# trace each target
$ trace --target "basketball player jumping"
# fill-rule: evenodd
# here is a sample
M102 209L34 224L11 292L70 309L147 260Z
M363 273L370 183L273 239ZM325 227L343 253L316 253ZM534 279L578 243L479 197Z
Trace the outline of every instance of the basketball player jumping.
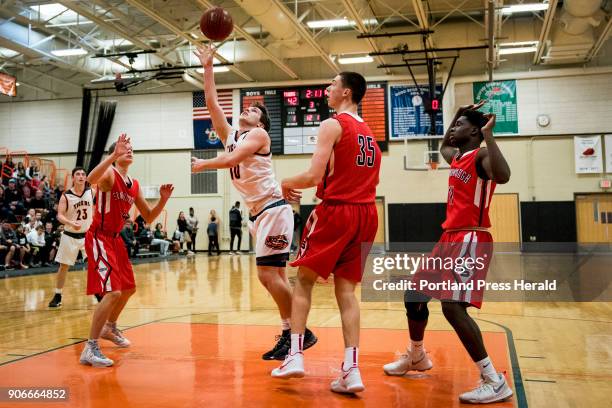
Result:
M63 193L60 199L58 207L58 219L64 226L64 231L61 237L58 251L55 259L60 265L57 274L57 282L54 296L48 306L52 308L60 307L62 303L62 290L64 286L67 272L70 266L74 265L80 250L84 256L85 242L85 234L91 224L93 217L93 196L92 191L86 184L87 176L85 170L81 167L75 167L72 171L72 177L73 185L71 189Z
M291 265L299 267L296 284L293 295L291 349L282 365L272 371L271 376L281 378L304 377L303 337L304 330L311 304L311 295L315 281L320 276L326 279L334 272L335 293L341 316L345 350L341 376L331 383L332 392L353 393L365 390L358 366L358 356L360 321L359 304L354 292L363 275L362 250L368 253L376 234L378 221L375 200L381 161L381 152L368 125L357 115L358 106L366 91L366 81L359 73L343 72L336 76L328 88L328 104L339 114L322 122L319 130L317 143L309 171L282 181L283 195L290 200L300 199L301 195L297 190L317 186L317 197L323 200L312 212L304 229L302 241L297 258Z
M451 127L447 130L440 151L445 160L451 165L450 170L446 220L443 224L444 233L430 256L436 259L484 259L482 266L473 268L421 269L414 275L413 281L420 288L420 281L437 282L477 282L485 279L492 253L492 238L487 229L491 226L488 213L490 204L496 185L508 182L510 175L510 169L493 136L493 129L495 125L495 115L484 115L477 110L483 103L461 107L456 114ZM411 344L408 352L395 361L384 366L385 374L401 376L410 370L423 371L432 369L432 363L424 349L423 340L429 314L427 304L432 296L441 300L443 313L480 371L482 382L477 388L459 396L460 402L473 403L489 403L501 401L510 397L513 393L502 374L497 373L487 353L479 327L466 311L469 306L481 307L483 291L475 286L474 290L406 291L405 298ZM479 147L484 139L487 148Z
M80 358L81 364L89 364L95 367L109 367L115 363L101 352L98 343L100 337L111 341L120 347L130 347L130 342L116 326L117 319L135 290L134 276L125 245L119 234L129 216L129 211L134 203L147 223L152 223L162 211L173 190L172 184L160 185L160 199L154 207L150 207L145 199L137 181L127 174L129 166L133 163L133 153L130 139L123 133L109 149L109 155L89 173L87 180L92 184L97 184L95 211L92 224L85 238L85 246L88 257L88 278L87 295L103 295L94 312L89 336Z
M232 183L241 195L250 212L249 229L256 241L256 261L259 280L272 296L279 310L282 326L282 334L273 348L261 356L265 360L283 360L287 354L290 346L291 290L285 271L287 261L289 257L293 231L293 214L291 206L284 200L272 168L271 140L268 134L270 123L266 107L260 104L255 104L241 113L237 131L231 128L218 102L213 70L214 47L200 47L195 54L200 60L204 69L204 89L207 107L210 113L214 129L225 147L226 154L207 160L192 158L192 172L196 173L208 169L216 169L229 168ZM306 329L304 339L304 349L314 346L317 339L311 331Z

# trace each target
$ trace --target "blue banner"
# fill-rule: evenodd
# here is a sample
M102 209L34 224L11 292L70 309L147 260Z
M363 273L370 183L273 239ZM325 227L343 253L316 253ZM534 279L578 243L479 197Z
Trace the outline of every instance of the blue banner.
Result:
M194 149L198 150L201 149L224 149L223 145L217 135L217 134L212 126L212 121L209 119L203 119L199 120L193 120L194 142ZM228 118L230 122L232 118Z
M420 95L415 85L392 85L390 88L390 96L391 108L390 140L395 140L407 138L416 138L429 136L431 125L429 116L425 111L423 98L429 99L429 87L425 85L419 85L423 99ZM442 137L444 133L443 124L442 104L440 100L435 120L435 134ZM442 91L442 85L436 86L436 94L438 98Z

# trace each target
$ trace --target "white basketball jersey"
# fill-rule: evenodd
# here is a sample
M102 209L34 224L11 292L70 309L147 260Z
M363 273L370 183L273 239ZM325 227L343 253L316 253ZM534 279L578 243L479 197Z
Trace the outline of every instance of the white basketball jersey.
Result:
M279 184L275 178L272 166L272 155L271 152L267 154L256 153L248 157L238 165L229 169L231 178L234 186L238 190L252 215L259 213L269 204L275 201L282 199L282 193ZM248 137L248 131L240 134L235 129L228 137L226 144L226 152L230 153L241 143Z
M66 191L64 194L67 204L65 211L65 217L74 222L80 221L82 224L81 229L75 231L70 225L65 225L65 230L74 233L85 233L89 228L93 220L93 196L91 188L86 188L82 195L77 195L71 190Z

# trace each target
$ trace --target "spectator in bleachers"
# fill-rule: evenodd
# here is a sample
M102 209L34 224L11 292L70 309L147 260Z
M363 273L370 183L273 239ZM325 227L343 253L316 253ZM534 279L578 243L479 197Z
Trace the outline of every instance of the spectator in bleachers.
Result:
M4 203L14 215L18 215L25 214L25 209L23 206L22 197L22 193L17 187L15 178L11 178L8 184L8 188L4 192Z
M40 266L48 266L49 255L47 249L45 238L45 228L41 225L40 225L27 234L27 239L31 246L33 262L33 266L37 267Z
M31 208L30 204L33 198L31 192L31 190L27 185L22 187L22 200L24 208L27 210Z
M41 216L40 213L35 213L34 216L30 217L29 215L25 217L28 219L28 223L24 226L24 232L27 236L32 230L36 230L37 227L43 225L41 220Z
M38 166L33 162L31 166L26 170L26 175L29 179L33 179L35 176L40 177L40 171Z
M15 166L10 156L7 156L2 171L2 181L5 186L7 186L9 182L9 179L12 178L12 175L15 169Z
M59 201L61 197L64 192L64 186L62 185L57 185L54 191L53 198L52 196L53 201L58 202L60 202Z
M38 175L34 175L34 177L29 180L29 182L31 189L35 191L40 189L41 183L41 182Z
M22 263L22 268L26 269L29 267L24 264L31 264L31 248L29 243L27 240L26 234L24 233L24 229L22 225L17 225L15 232L17 242L21 249L23 249L24 255Z
M39 189L43 191L44 198L50 201L53 195L53 191L51 188L50 183L47 176L43 175L41 178L41 183L40 181ZM56 202L59 202L59 199L57 199Z
M152 245L160 245L160 256L167 256L169 247L170 246L170 242L167 238L165 231L163 231L161 223L157 223L155 227L155 231L153 233L153 239L151 242ZM178 249L181 243L178 242L172 242L174 246Z
M23 162L19 162L18 161L17 166L14 171L12 177L18 179L22 177L25 179L26 177L26 170L24 166Z
M45 240L46 248L48 255L47 262L52 263L55 258L56 253L58 248L61 237L61 231L55 230L52 222L45 222Z
M54 228L56 228L60 225L64 225L57 220L58 208L58 204L57 202L52 205L51 209L45 211L44 214L43 218L44 222L51 222L54 226Z
M0 185L0 219L5 219L7 216L8 212L8 208L5 204L4 197L4 187Z
M21 192L23 196L24 189L30 189L27 179L25 176L20 176L22 177L14 177L17 181L17 187Z
M29 208L31 208L39 210L44 210L48 209L48 201L44 199L42 190L36 190L33 198L31 198Z
M136 257L139 247L138 240L136 239L132 225L132 221L128 218L125 222L124 227L121 231L120 234L123 240L127 250L129 257Z
M11 261L17 263L14 258L14 256L19 256L19 261L18 268L27 268L23 263L25 253L25 249L20 246L18 242L16 233L8 222L4 222L2 226L2 236L0 237L0 241L2 241L2 245L13 249L9 259L9 255L5 260L5 269L12 269Z

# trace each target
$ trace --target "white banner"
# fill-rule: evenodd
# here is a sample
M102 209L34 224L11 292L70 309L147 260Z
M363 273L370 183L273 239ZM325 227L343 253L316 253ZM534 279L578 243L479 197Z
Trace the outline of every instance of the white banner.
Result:
M575 160L575 169L576 173L603 173L602 146L601 136L574 136Z
M610 135L605 135L605 153L606 161L605 159L606 167L606 173L612 173L612 134L608 134Z

